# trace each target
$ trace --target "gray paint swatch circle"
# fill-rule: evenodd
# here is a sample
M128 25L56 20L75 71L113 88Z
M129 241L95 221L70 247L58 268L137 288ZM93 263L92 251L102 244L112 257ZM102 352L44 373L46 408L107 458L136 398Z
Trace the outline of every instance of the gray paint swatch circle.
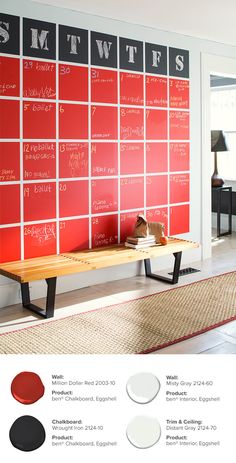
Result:
M151 373L146 372L142 372L131 376L127 383L126 389L129 396L132 400L138 403L143 404L151 402L155 398L159 391L160 387L160 383L156 376Z
M126 434L128 439L133 446L143 449L151 447L159 441L161 434L161 428L159 423L157 419L152 417L146 416L137 416L128 424Z

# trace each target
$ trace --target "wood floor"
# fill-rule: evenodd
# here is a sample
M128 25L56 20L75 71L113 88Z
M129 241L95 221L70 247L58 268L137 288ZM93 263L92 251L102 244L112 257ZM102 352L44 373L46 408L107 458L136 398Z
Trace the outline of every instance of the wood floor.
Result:
M79 313L133 299L167 289L167 287L164 283L149 279L142 276L137 277L115 281L57 295L56 304L55 318L60 318L77 313ZM224 325L216 329L166 348L159 350L153 354L159 355L164 354L236 354L236 321ZM186 266L191 266L200 270L200 272L195 273L181 277L177 286L179 286L223 273L236 270L236 233L231 234L233 235L220 238L212 238L212 258L202 262L195 262ZM19 304L12 306L0 309L0 333L7 332L34 325L44 323L45 321L37 318Z

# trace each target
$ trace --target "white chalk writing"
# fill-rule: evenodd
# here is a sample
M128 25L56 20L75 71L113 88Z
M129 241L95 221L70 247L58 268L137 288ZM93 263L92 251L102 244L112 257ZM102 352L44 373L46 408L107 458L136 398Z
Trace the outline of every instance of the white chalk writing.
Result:
M56 237L56 233L55 224L43 224L41 225L25 226L24 231L24 235L27 236L29 235L33 238L41 245L45 244L46 243L51 240L54 240Z

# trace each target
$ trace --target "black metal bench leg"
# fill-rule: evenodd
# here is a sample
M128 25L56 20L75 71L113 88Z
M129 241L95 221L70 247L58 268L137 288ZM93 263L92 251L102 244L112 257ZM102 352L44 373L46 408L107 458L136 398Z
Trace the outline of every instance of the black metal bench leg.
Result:
M30 304L30 296L29 287L29 283L23 283L22 282L21 287L22 303L23 307L28 307L26 306Z
M151 264L150 259L145 259L144 261L145 269L145 273L147 277L165 282L167 283L174 284L178 283L180 267L181 262L182 252L178 252L173 254L175 259L174 265L174 269L172 278L167 277L159 275L152 273L151 268Z
M174 265L174 269L172 279L172 284L174 284L178 283L180 267L181 264L182 252L177 252L179 253L174 253L175 260Z
M56 290L56 283L57 277L52 277L54 278L50 278L46 279L47 287L46 309L45 310L41 308L34 304L32 304L30 298L29 283L21 283L21 285L22 305L29 310L44 318L52 318L54 315L55 298Z

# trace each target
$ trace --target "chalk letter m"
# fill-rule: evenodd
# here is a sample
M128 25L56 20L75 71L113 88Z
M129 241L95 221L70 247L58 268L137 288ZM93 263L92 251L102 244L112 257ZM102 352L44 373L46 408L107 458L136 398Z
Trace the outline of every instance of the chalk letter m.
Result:
M50 31L42 30L39 35L39 33L38 29L31 28L32 35L32 39L31 46L29 47L36 49L49 50L48 47L47 36L49 32Z

